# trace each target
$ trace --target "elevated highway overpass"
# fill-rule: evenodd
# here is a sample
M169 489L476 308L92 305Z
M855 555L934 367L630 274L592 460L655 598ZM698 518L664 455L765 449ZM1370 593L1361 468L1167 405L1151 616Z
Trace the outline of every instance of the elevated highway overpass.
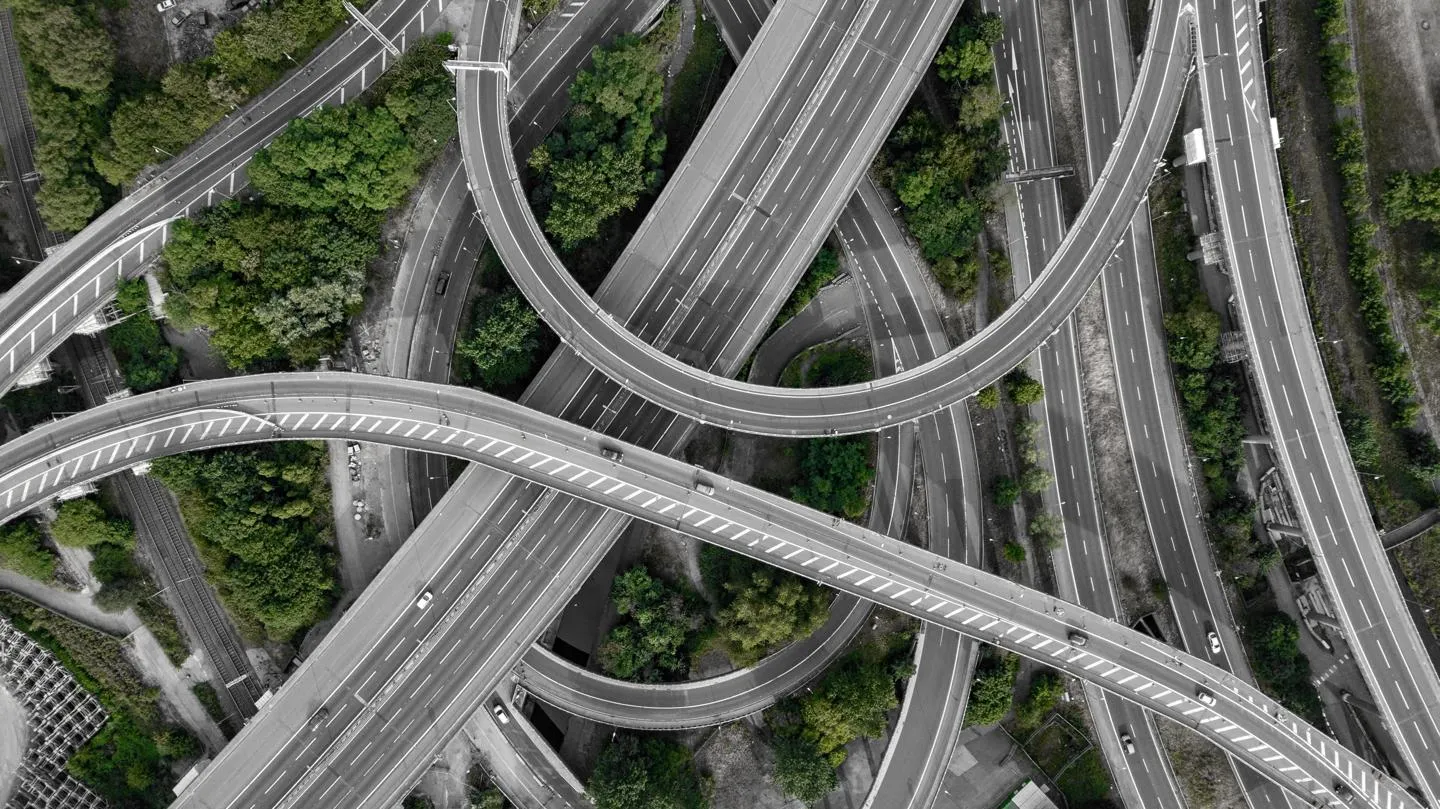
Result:
M588 429L467 389L348 374L278 374L204 382L121 400L35 430L0 449L0 519L12 518L70 485L127 469L140 461L188 450L285 439L355 438L470 460L549 487L547 497L561 493L710 542L1061 669L1194 730L1308 801L1418 809L1420 805L1402 787L1235 676L1090 611L693 467L673 458L601 437ZM398 741L427 709L406 696L417 678L456 650L433 642L434 632L408 642L407 629L426 622L449 627L484 588L497 566L493 559L461 593L415 569L413 593L381 614L359 617L353 609L293 678L305 688L288 687L233 741L176 805L213 807L242 805L274 767L304 772L277 805L290 806L320 778L372 750L377 738L359 731L359 720L377 720ZM337 648L351 661L357 632L375 649L405 650L367 698L352 690L361 712L312 753L317 738L306 725L317 707L291 704L330 687L321 684L354 665L330 658ZM525 649L506 646L489 651L491 689ZM432 613L416 611L408 600L427 588L438 592ZM625 461L613 464L597 451L602 445L622 449ZM696 490L697 482L714 487L714 495ZM583 538L570 552L583 555ZM371 669L360 690L378 673Z

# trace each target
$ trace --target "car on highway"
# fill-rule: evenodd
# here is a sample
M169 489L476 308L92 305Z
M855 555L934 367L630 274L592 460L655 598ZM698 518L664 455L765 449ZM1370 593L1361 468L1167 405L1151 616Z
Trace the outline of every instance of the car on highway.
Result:
M1209 691L1203 688L1199 688L1196 692L1196 698L1205 705L1209 706L1213 706L1216 704L1216 700L1213 694Z
M176 5L178 0L161 0L156 5L156 11L162 13L172 8Z
M1088 637L1080 632L1075 632L1071 631L1067 637L1069 643L1075 646L1085 646L1088 641Z
M601 456L607 460L616 463L621 463L623 460L623 453L617 449L606 447L601 447L600 452Z
M328 718L329 714L328 707L322 706L313 714L309 722L309 731L314 732L320 729Z
M1121 731L1119 734L1119 741L1125 753L1133 755L1136 751L1132 735L1127 731Z
M711 485L701 480L697 479L694 484L694 489L702 495L711 496L715 495L715 488Z
M1209 646L1209 650L1212 655L1220 655L1222 647L1218 635L1214 630L1210 630L1207 634L1207 638Z
M510 721L508 714L503 705L497 700L492 706L492 713L498 723L502 725L507 725Z
M448 287L452 275L448 272L442 272L437 279L434 289L435 295L444 295Z
M426 590L418 597L415 603L415 607L422 610L429 606L429 605L433 599L433 592L429 590Z

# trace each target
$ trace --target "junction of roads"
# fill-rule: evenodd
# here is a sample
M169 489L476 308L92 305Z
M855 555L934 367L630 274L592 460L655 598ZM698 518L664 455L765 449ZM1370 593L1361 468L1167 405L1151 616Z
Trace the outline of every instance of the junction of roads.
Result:
M392 806L487 698L516 676L541 700L605 724L657 730L715 724L751 714L800 687L839 655L876 602L926 624L900 726L871 794L872 806L928 807L938 791L961 722L979 642L1034 659L1082 680L1102 750L1122 763L1116 729L1128 728L1141 751L1112 771L1129 805L1184 806L1153 717L1180 723L1228 752L1251 805L1367 805L1383 809L1440 806L1440 683L1389 566L1339 427L1312 332L1281 189L1260 52L1261 9L1250 0L1154 0L1138 68L1131 55L1123 2L1073 2L1090 190L1075 220L1065 223L1053 179L1019 183L1008 213L1020 295L1002 315L953 348L897 222L865 172L939 48L961 0L793 0L714 3L710 11L739 66L681 164L594 298L580 290L544 236L520 184L517 165L565 112L564 88L595 46L619 30L642 30L663 1L591 0L543 22L521 42L519 0L472 0L453 63L461 145L446 192L463 213L424 235L446 259L395 292L415 331L392 348L391 376L304 371L199 382L111 402L56 421L0 446L0 521L12 519L74 487L173 453L277 440L350 439L393 448L394 509L414 532L284 686L179 796L176 807ZM1184 451L1164 356L1146 200L1190 82L1202 100L1205 161L1267 431L1314 557L1404 770L1387 774L1255 688L1187 490ZM635 518L823 582L839 593L823 629L735 675L659 689L617 682L587 671L534 644ZM409 42L442 24L445 0L379 0L357 24L54 252L0 299L0 393L10 388L106 306L119 279L144 272L169 237L170 224L244 188L246 162L296 117L363 92ZM1044 423L1056 463L1070 467L1048 494L1065 518L1056 596L984 573L979 474L966 399L1032 356L1049 391ZM1087 452L1072 312L1099 278L1112 334L1128 439L1141 498L1180 627L1173 647L1120 623ZM862 385L802 391L734 379L813 256L833 229L855 276L880 378ZM878 432L876 495L867 527L842 521L677 460L698 424L769 436ZM536 310L564 341L518 403L447 385L448 365L419 361L453 343L458 307L425 294L441 271L467 280L487 238ZM1055 163L1036 3L987 0L1007 23L996 61L1014 170L1046 170ZM925 470L928 550L897 540L917 464ZM412 472L442 455L471 462L459 478ZM435 601L418 619L411 604L429 590ZM1206 654L1210 628L1220 633L1221 654Z

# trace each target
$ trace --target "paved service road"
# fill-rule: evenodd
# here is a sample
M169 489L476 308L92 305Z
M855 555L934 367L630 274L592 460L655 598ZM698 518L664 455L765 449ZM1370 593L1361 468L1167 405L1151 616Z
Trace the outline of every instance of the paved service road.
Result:
M494 70L462 70L458 76L461 138L470 181L495 243L525 294L567 344L608 375L649 400L681 414L742 431L782 435L818 435L867 431L935 412L978 391L1013 367L1063 321L1098 275L1141 201L1174 121L1190 59L1192 6L1168 0L1158 3L1135 96L1103 177L1047 268L1002 317L964 345L931 362L865 385L798 391L735 382L697 358L687 343L696 333L664 329L631 333L624 324L631 311L603 308L586 296L554 256L525 202L504 134L505 74ZM781 207L793 191L798 168L750 179L735 165L755 164L748 151L719 151L720 163L691 168L692 181L680 182L690 165L681 169L667 190L682 188L700 200L666 207L666 194L655 205L669 216L659 228L670 238L643 240L648 252L623 255L620 263L653 268L697 265L702 279L714 274L706 239L718 239L724 259L743 232L785 229L798 209ZM812 53L805 33L814 19L804 1L782 6L760 37L772 36L775 50L788 55ZM741 66L725 97L743 94L752 104L777 105L771 124L790 137L789 119L809 107L772 98L780 71L749 79ZM850 21L862 32L878 18L881 36L906 20L889 14L870 17L844 3L826 7L822 13ZM736 138L747 117L713 115L697 141ZM797 90L773 97L814 103L826 90L805 98L815 87L808 78L819 66L812 62L785 85ZM853 187L858 169L841 175L847 182L812 193L813 178L797 192L804 199ZM762 157L805 158L781 141L756 144ZM701 303L718 314L735 310L730 301L719 297ZM722 356L743 356L743 343L729 342ZM703 202L713 197L724 203L711 219ZM824 152L808 171L832 170ZM869 130L860 129L861 146L879 145ZM676 286L648 287L665 301ZM794 243L807 258L818 240ZM743 249L733 265L756 267ZM856 146L844 156L874 153ZM483 62L496 58L482 50L474 53ZM656 339L674 357L648 345ZM791 163L771 160L768 171ZM868 122L888 121L892 116L872 116ZM906 51L905 60L930 49ZM701 242L686 241L698 229ZM843 97L831 105L844 109Z
M1420 809L1404 788L1230 673L1079 607L647 450L603 438L583 427L467 389L349 374L280 374L203 382L117 401L28 433L0 449L0 519L12 518L75 482L117 472L145 459L179 451L272 440L360 437L394 446L447 453L550 486L540 500L569 495L719 545L1056 667L1186 725L1304 797L1339 802L1336 784L1344 784L1353 802L1394 809ZM344 620L281 692L203 774L176 806L247 806L256 800L279 805L351 805L370 796L400 764L385 769L414 726L421 745L448 738L468 715L469 704L451 721L437 721L457 708L451 694L458 678L493 690L528 643L493 643L486 633L537 632L535 588L578 587L577 576L554 577L550 571L589 570L567 558L535 557L516 529L545 511L531 508L469 549L468 559L485 551L489 562L462 584L454 548L435 571L403 553L391 562L414 577L408 587L371 588L364 597L382 604L383 623L367 619L365 638L342 659L343 672L316 666L329 644L356 643ZM575 537L565 554L582 556L607 546L572 521ZM495 581L514 556L535 560L533 565ZM622 448L625 463L615 464L598 453L602 445ZM416 609L410 602L426 590L437 594L430 609ZM478 619L463 626L483 590ZM713 496L695 489L697 479L715 487ZM348 683L357 672L368 672L356 687Z
M1390 733L1404 754L1409 774L1432 805L1440 805L1440 684L1384 552L1340 428L1309 319L1272 140L1255 5L1248 0L1201 0L1199 34L1201 93L1210 172L1213 177L1228 264L1270 436L1314 559L1339 611L1346 635Z

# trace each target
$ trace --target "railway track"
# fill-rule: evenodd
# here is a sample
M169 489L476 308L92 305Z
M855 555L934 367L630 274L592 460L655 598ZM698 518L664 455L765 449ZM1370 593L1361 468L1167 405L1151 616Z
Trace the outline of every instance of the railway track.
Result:
M136 523L138 542L153 561L161 586L186 632L197 641L219 679L216 691L227 714L241 723L256 713L256 701L263 691L237 631L204 576L204 570L194 545L185 528L172 494L162 485L148 477L124 474L111 478L121 501ZM115 360L101 340L77 335L70 340L76 357L82 391L89 407L124 389Z

